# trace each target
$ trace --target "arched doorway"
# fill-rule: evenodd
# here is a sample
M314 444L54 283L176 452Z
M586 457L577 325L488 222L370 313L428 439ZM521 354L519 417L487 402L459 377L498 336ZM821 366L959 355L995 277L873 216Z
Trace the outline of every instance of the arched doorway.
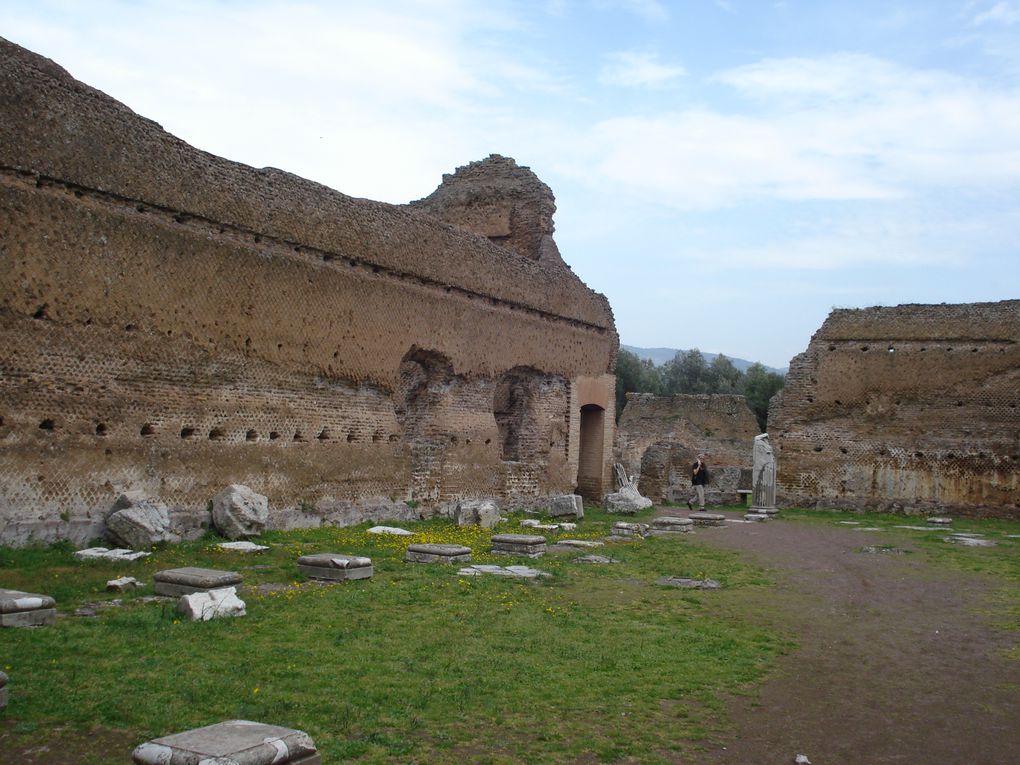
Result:
M601 406L591 404L580 407L580 424L577 492L588 501L601 502L604 493L603 480L603 469L605 461L604 449L605 411Z

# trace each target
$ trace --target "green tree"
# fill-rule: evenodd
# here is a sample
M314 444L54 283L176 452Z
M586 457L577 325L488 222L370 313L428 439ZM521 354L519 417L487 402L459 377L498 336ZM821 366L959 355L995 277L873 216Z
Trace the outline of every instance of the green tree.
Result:
M783 388L785 379L783 375L769 371L761 364L756 362L749 367L743 377L742 386L742 391L757 419L761 433L766 431L769 402L773 395Z
M616 415L618 420L625 404L625 397L627 392L647 393L660 393L662 388L660 370L648 359L641 360L635 353L622 349L618 352L616 367Z
M709 376L711 384L710 393L730 394L740 393L741 383L743 375L725 355L719 353L712 362L709 368Z
M671 361L664 365L663 372L663 384L664 392L669 395L688 394L701 394L710 392L711 384L709 368L700 350L696 349L678 352Z

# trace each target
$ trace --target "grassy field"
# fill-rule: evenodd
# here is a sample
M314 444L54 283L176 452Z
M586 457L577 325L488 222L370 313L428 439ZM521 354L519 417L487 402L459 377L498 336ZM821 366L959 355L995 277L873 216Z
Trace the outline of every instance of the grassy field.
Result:
M741 609L770 583L764 573L729 554L698 545L697 536L610 544L595 551L620 560L611 566L576 563L579 552L550 554L536 562L489 555L490 534L521 530L516 517L492 531L435 521L404 525L417 533L412 538L369 535L363 527L270 533L260 539L272 549L256 557L215 551L215 536L158 550L149 559L131 564L78 563L67 546L22 551L0 547L0 586L53 595L63 616L53 628L0 632L0 664L12 679L6 733L10 745L46 737L49 726L60 725L65 733L116 730L130 743L226 719L243 718L295 727L310 733L329 763L572 762L587 756L603 761L665 762L726 728L725 698L755 687L777 655L791 646L785 637L751 625ZM230 569L243 573L248 616L202 623L183 622L173 611L174 601L145 601L153 571L185 565ZM472 547L474 563L529 563L553 575L538 581L458 576L456 566L404 564L402 555L409 541L456 542ZM371 556L376 568L372 579L325 586L304 581L296 572L295 558L311 552L341 552ZM103 592L106 580L131 574L149 585L118 608L102 608L94 618L71 616L76 607L116 597ZM599 538L617 518L589 508L577 531L548 537ZM654 584L663 576L711 577L725 585L720 591L687 591ZM131 745L120 752L96 751L94 762L125 762ZM278 582L280 589L258 593L252 586Z

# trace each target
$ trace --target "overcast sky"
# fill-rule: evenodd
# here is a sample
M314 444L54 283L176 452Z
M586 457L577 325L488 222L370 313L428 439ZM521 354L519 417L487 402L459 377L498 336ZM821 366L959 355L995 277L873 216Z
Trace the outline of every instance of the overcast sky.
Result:
M197 147L249 165L279 167L356 196L401 203L427 195L456 167L497 152L532 168L557 195L556 238L564 258L589 286L609 296L623 343L692 348L786 366L833 308L1020 298L1020 0L785 0L534 0L378 0L374 2L217 2L0 0L0 35L42 54Z

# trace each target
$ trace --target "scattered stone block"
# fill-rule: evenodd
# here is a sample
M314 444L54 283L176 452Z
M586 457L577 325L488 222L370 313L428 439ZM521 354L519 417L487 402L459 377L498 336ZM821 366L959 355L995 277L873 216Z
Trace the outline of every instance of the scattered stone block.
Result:
M928 517L926 520L927 524L937 526L947 526L952 524L953 519L949 517Z
M693 512L688 516L695 526L725 526L726 517L722 514L703 512Z
M668 577L656 581L656 584L687 589L717 589L721 588L721 584L715 580L709 579L697 579L681 577Z
M904 549L887 546L866 546L861 548L861 552L866 553L881 553L904 554L910 551Z
M405 562L420 563L451 563L469 562L471 558L471 551L469 547L452 544L416 543L408 546L405 555Z
M847 521L843 520L845 521L839 521L836 523L843 525L860 525L860 521Z
M237 595L234 586L186 594L181 597L176 608L177 612L192 621L207 621L215 618L238 617L246 615L246 604Z
M299 572L312 579L335 581L353 580L370 578L374 572L371 558L333 553L320 553L300 557L297 562Z
M523 556L534 558L541 556L546 552L546 538L538 535L510 534L496 534L491 539L491 552L498 554L503 554Z
M652 506L653 502L640 494L634 485L625 485L617 491L606 496L605 505L608 512L613 513L632 514Z
M604 542L596 540L564 539L555 541L555 546L562 548L574 549L578 548L585 549L589 549L604 546Z
M367 533L388 535L405 536L409 536L413 535L413 532L397 527L381 526L375 526L368 529Z
M154 590L157 595L172 596L180 596L193 593L225 588L240 585L242 581L241 575L235 572L193 567L185 567L161 571L154 573Z
M743 516L743 520L750 522L763 522L771 520L771 518L768 514L762 513L752 512L754 513L748 513Z
M8 676L2 671L0 671L0 710L5 709L8 703L8 692L7 688Z
M132 754L134 765L194 765L201 763L224 765L321 765L321 759L311 738L303 731L242 720L232 720L156 739L139 745Z
M548 515L552 517L557 517L572 516L579 520L584 518L583 502L582 497L576 494L568 494L550 497Z
M454 519L459 526L475 525L489 529L494 528L500 521L500 514L496 502L490 499L484 500L466 500L458 503L454 512Z
M622 561L606 556L594 554L589 554L574 559L574 562L592 564L617 564Z
M664 516L655 518L652 521L650 533L656 536L673 535L689 533L695 524L693 520L686 518Z
M623 521L614 523L611 533L616 536L625 537L636 537L643 538L649 533L651 526L643 523L621 522Z
M905 525L897 525L893 527L895 528L928 532L941 530L940 527L934 526L927 526Z
M143 549L159 543L180 541L180 536L172 532L168 510L161 502L145 497L141 492L127 492L119 496L113 507L113 511L105 520L107 534L116 544L133 549Z
M23 627L44 626L53 624L56 619L55 601L52 597L8 589L0 589L0 627Z
M997 545L994 541L976 537L954 534L946 538L949 542L966 546L979 547L988 547Z
M79 560L85 561L90 560L107 560L119 562L129 562L141 559L150 556L151 552L138 551L122 548L109 549L104 547L94 547L76 551L73 556Z
M243 485L233 484L228 486L212 499L212 520L215 527L222 535L230 539L238 539L261 534L265 529L269 515L268 498Z
M467 576L478 576L487 574L515 578L533 579L535 578L552 576L548 573L525 566L508 566L504 567L493 565L488 565L476 564L469 567L462 568L458 571L458 575Z
M261 553L270 548L268 546L256 544L249 541L235 541L233 542L228 542L217 545L218 549L225 551L245 553L247 554L254 553Z
M106 590L113 592L124 592L142 588L146 585L133 577L121 577L116 579L110 580L106 583Z
M111 608L121 607L122 603L122 599L113 599L106 601L101 601L85 603L74 610L73 615L76 617L83 617L90 618L98 616L99 611Z

